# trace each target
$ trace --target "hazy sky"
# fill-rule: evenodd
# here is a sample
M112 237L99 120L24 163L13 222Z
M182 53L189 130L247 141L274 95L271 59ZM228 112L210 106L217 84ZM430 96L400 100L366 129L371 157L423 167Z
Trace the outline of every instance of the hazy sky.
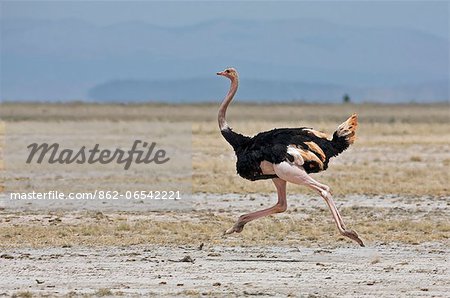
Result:
M450 1L195 1L0 1L1 75L1 97L12 99L84 99L91 90L108 83L119 85L118 80L138 80L149 81L209 78L218 69L231 65L240 69L243 78L281 82L291 81L320 84L310 90L321 90L324 86L343 86L355 96L360 95L361 100L382 99L388 101L391 95L392 100L427 100L447 98L449 75L449 27ZM174 96L175 91L187 98L188 87L209 83L197 81L187 87L181 84L177 89L163 88L158 99ZM251 99L259 90L259 86L248 84L249 89L241 88L241 92ZM286 93L285 98L304 98L306 87L294 94L288 94L289 86L281 90ZM198 97L216 98L215 86L208 89L210 93L201 88ZM335 95L320 95L321 99L338 98L343 91L339 89ZM152 25L167 27L178 27L162 30ZM157 96L153 86L152 93L144 98ZM262 98L269 93L265 92L257 98Z
M298 18L317 18L343 24L356 24L362 26L391 27L403 27L417 29L443 37L448 38L449 32L449 2L445 1L284 1L244 1L207 1L90 1L1 1L1 12L2 18L26 18L49 19L77 18L101 25L107 25L120 22L135 21L142 21L162 26L179 26L223 18L230 19L275 19Z

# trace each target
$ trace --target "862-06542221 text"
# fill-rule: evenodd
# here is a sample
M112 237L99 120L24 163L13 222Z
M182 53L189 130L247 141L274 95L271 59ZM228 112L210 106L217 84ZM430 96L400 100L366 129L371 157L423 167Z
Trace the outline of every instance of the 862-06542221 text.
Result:
M33 191L31 192L14 192L10 193L10 199L13 200L83 200L116 200L120 199L133 200L181 200L181 194L179 190L164 190L134 191L129 191L121 192L113 190L96 190L93 192L71 192L67 193L58 191L38 192Z

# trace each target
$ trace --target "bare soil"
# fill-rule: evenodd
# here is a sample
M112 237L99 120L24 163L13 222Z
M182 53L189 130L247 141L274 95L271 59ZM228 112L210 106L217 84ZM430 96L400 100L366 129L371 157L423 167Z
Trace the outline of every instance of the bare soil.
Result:
M220 234L240 215L273 203L275 197L264 195L227 195L197 194L188 200L172 202L152 201L137 203L121 200L106 205L94 200L87 204L81 201L61 202L50 205L42 201L11 201L5 196L1 197L2 220L0 224L1 249L0 258L0 295L33 296L136 296L203 296L224 297L237 296L321 297L446 297L450 288L448 198L384 196L349 196L338 199L338 205L349 225L357 230L366 242L366 247L362 248L338 235L323 201L317 198L306 196L293 196L289 201L289 212L250 223L241 234L224 237Z
M450 286L450 279L448 259L449 247L438 243L429 243L416 246L400 244L377 245L364 248L352 246L333 248L278 247L274 246L254 247L227 247L206 245L201 248L189 246L160 246L150 245L102 247L94 248L82 247L35 249L24 248L2 250L1 267L0 295L38 296L49 295L64 295L71 296L82 295L107 296L129 295L180 296L198 296L231 297L235 296L320 297L447 297Z

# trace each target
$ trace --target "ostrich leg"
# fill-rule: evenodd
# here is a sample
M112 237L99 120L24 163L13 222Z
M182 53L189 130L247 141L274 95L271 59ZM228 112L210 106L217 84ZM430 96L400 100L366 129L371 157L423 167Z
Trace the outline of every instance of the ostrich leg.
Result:
M319 192L327 204L333 216L335 222L340 233L345 236L357 242L360 246L364 246L363 242L355 231L346 228L341 216L338 211L332 198L329 187L316 181L305 172L303 168L292 165L286 162L283 162L279 164L274 164L274 169L277 176L289 182L297 184L306 185L315 190Z
M234 226L224 232L224 235L234 233L234 232L239 233L243 230L245 224L253 220L266 216L276 213L281 213L287 210L286 191L286 181L278 178L271 179L275 185L277 189L278 198L278 202L273 206L269 208L254 212L242 215L235 224Z

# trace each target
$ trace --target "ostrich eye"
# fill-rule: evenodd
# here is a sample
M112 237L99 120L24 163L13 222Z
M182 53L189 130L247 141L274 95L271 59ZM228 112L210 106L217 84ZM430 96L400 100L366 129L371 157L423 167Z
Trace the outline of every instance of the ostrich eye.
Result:
M227 70L224 72L229 73L230 73L230 70Z

